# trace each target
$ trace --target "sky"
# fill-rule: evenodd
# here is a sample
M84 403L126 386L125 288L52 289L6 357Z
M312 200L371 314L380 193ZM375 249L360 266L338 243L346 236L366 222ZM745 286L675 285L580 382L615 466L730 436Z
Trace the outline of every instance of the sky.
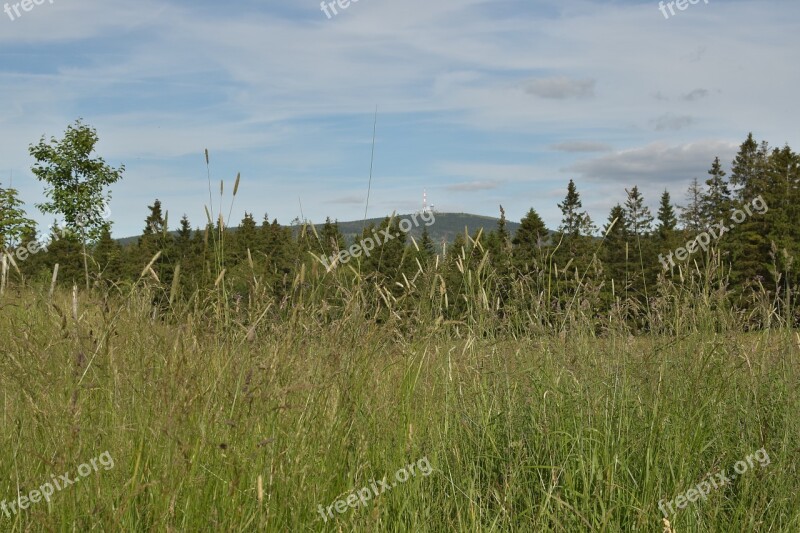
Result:
M719 156L726 168L749 132L775 146L800 147L797 94L800 83L800 3L795 0L711 0L660 11L658 1L525 0L361 0L323 9L318 0L177 1L45 0L26 11L9 2L0 19L0 184L17 188L31 218L45 226L53 221L33 206L43 201L44 184L34 179L28 147L43 138L59 137L79 117L98 131L97 154L113 166L125 165L124 178L110 188L114 236L139 235L153 200L160 199L173 229L185 213L194 227L205 225L205 206L238 224L245 212L289 224L294 218L351 220L409 212L422 208L423 189L437 211L498 216L501 204L510 220L518 221L533 207L554 230L569 179L574 179L586 209L599 227L606 222L611 207L625 200L625 189L637 185L655 214L662 190L669 189L675 204L682 204L691 179L705 180L714 157ZM367 201L376 108L377 117L371 189ZM242 178L236 198L230 196L238 172ZM211 199L204 149L210 153Z

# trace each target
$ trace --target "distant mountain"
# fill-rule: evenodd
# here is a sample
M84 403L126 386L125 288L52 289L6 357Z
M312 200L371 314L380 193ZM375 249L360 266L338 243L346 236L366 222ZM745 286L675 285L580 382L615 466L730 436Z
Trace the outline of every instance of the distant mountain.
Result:
M466 227L470 235L474 235L479 229L483 228L483 233L487 234L497 228L498 218L464 213L442 213L434 212L435 221L427 228L432 241L439 244L443 241L452 242L458 233L463 233ZM363 220L338 222L339 228L349 244L353 242L356 237L360 237L364 225L374 224L377 228L385 217ZM418 215L419 226L413 226L409 232L417 240L421 237L423 228L426 224L422 217ZM506 225L510 235L514 235L519 227L519 223L506 220ZM119 243L123 245L136 244L138 237L127 237L118 239ZM412 214L395 215L399 219L408 219L413 222ZM318 232L322 229L323 224L315 224ZM177 236L177 231L171 231L172 236ZM233 232L237 228L232 228Z
M498 218L462 213L442 213L434 212L435 221L427 228L432 241L438 244L443 241L452 242L458 233L463 233L467 229L470 235L474 235L480 228L486 234L497 229ZM365 221L349 221L347 222L338 222L338 227L349 243L354 240L356 236L360 237ZM409 232L415 239L419 239L426 224L420 215L416 217L420 225L413 227ZM520 224L516 222L506 221L506 225L510 234L514 235ZM378 227L385 217L366 219L366 225L373 224ZM397 219L408 219L413 222L412 215L408 214L397 215ZM316 225L318 231L323 225Z

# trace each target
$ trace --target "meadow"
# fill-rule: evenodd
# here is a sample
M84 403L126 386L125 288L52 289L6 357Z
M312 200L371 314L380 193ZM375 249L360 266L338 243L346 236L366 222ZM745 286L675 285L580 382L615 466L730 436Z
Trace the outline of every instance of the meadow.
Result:
M331 310L314 276L302 270L290 296L278 301L257 293L247 303L228 298L222 286L183 302L144 275L134 284L81 291L22 284L8 287L0 303L0 388L2 395L0 454L0 499L10 501L108 450L115 468L99 471L20 512L0 514L1 531L796 531L800 528L798 392L800 335L765 302L759 328L748 328L742 315L719 304L722 297L711 285L677 289L653 304L670 333L654 331L634 335L616 310L609 312L601 329L586 325L587 310L578 305L549 320L565 327L542 327L546 307L506 308L502 328L480 295L489 286L476 286L464 321L435 318L440 293L433 291L410 309L361 278L337 283L341 306ZM415 476L366 502L324 520L318 510L424 457L431 463L431 475ZM735 464L761 448L770 459L669 514L667 524L659 507L717 473L732 474ZM386 307L378 320L373 302L381 293Z

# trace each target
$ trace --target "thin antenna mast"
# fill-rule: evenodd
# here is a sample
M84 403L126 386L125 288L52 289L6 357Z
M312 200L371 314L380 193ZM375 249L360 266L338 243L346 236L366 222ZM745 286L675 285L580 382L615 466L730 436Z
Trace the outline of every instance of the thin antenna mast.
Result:
M373 133L372 146L370 168L369 176L368 191L365 208L365 212L363 225L362 229L366 227L366 221L370 195L371 189L371 185L373 170L374 157L376 128L378 107L376 104L375 111L373 129Z

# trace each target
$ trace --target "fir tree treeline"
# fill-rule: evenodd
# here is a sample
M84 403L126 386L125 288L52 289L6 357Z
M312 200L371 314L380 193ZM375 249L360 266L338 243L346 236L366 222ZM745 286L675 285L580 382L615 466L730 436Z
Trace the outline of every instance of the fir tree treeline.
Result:
M135 243L123 247L115 241L108 226L90 248L94 284L132 283L142 276L142 269L152 261L146 275L172 297L188 298L223 281L231 298L242 303L264 290L281 303L307 290L317 291L332 314L343 299L341 280L373 287L361 296L372 307L366 318L391 319L391 310L417 308L423 300L430 314L456 322L473 313L475 306L509 324L535 309L553 309L553 315L535 314L542 328L564 327L551 317L569 317L568 309L580 309L584 316L599 318L613 313L637 329L650 329L658 318L660 300L668 287L693 285L708 291L726 290L726 304L748 310L762 295L790 304L799 280L794 264L800 250L800 156L788 147L773 148L749 135L726 170L719 158L712 160L706 177L693 180L678 207L670 191L664 190L653 213L637 184L631 184L599 225L583 207L577 184L570 179L564 199L558 204L563 220L552 232L532 206L514 235L509 234L502 205L497 228L488 234L459 234L438 256L426 227L420 242L401 232L396 218L387 217L378 228L365 227L358 241L384 229L398 236L346 264L327 265L321 258L330 258L353 244L344 238L336 222L327 219L321 229L295 221L290 227L249 212L231 229L219 221L195 227L184 214L173 232L161 202L156 198L143 215L143 230ZM68 235L52 242L48 249L14 263L26 280L49 281L54 264L59 263L61 283L80 282L83 267L80 238ZM22 209L15 190L0 188L0 248L13 255L13 247L41 237Z

